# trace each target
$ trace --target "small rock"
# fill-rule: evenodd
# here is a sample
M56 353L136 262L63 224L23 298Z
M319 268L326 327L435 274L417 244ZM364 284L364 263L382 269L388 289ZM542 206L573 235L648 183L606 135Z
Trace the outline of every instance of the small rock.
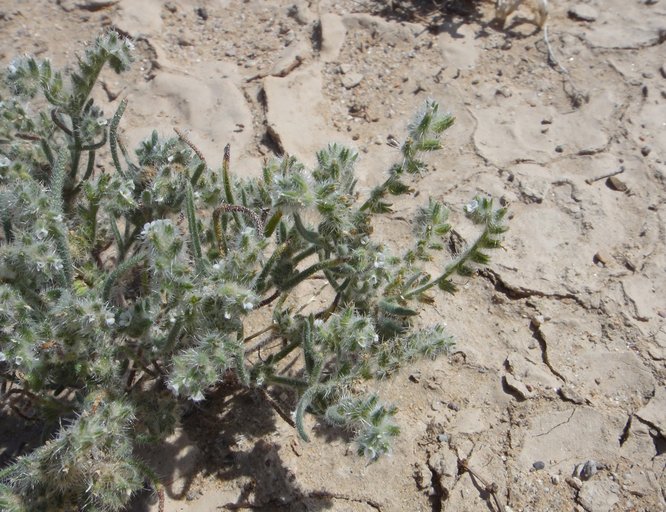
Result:
M575 489L579 491L582 486L582 482L579 478L574 476L575 477L568 477L565 479L566 483L570 485L570 486Z
M553 120L554 119L550 116L547 117L541 120L541 124L544 125L548 125L552 124Z
M578 466L576 470L576 474L583 480L588 480L597 473L598 469L597 466L597 462L593 460L588 460L583 464Z
M443 444L444 444L448 443L450 438L448 434L442 433L437 436L437 441Z
M280 54L270 70L269 74L278 77L284 77L299 66L308 55L308 49L306 43L301 42L288 46L281 54Z
M663 78L666 78L666 63L663 63L660 68L660 72Z
M562 145L557 145L555 148L555 152L560 153L561 153L565 150L564 149Z
M349 73L352 69L352 65L348 63L341 63L338 68L340 73L343 74L345 74Z
M500 95L506 98L508 98L512 96L512 92L510 88L506 86L502 86L496 90L495 95Z
M543 315L534 315L531 319L531 323L532 327L537 328L538 328L544 323L545 319Z
M408 379L412 382L415 383L420 383L421 373L417 371L409 375Z
M651 152L651 147L649 146L643 146L641 149L641 154L645 157L647 157Z
M440 411L442 408L443 403L439 400L434 400L431 404L431 409L434 411Z
M568 385L563 385L558 391L559 396L565 400L576 404L581 405L588 402L578 394L573 388Z
M551 475L551 483L554 485L558 485L560 482L560 476L558 475Z
M628 189L627 185L621 179L616 176L612 176L607 179L606 184L608 187L616 191L623 192L627 191Z
M342 84L346 89L350 89L355 87L359 85L364 78L362 74L358 73L350 73L346 74L342 80Z
M535 470L543 470L545 467L545 463L542 461L535 461L532 466L534 469Z
M588 5L584 4L577 4L568 10L568 16L573 19L581 21L594 22L598 17L598 12L592 7Z
M195 9L195 13L203 20L205 21L207 20L209 16L207 11L205 7L199 7Z
M184 47L189 46L193 46L194 44L191 40L183 36L179 36L177 42L179 46Z
M604 266L604 267L608 266L611 261L611 259L609 255L603 251L598 251L594 256L592 261L596 264L600 264Z
M449 402L447 405L447 407L451 410L458 412L460 409L459 405L455 402Z

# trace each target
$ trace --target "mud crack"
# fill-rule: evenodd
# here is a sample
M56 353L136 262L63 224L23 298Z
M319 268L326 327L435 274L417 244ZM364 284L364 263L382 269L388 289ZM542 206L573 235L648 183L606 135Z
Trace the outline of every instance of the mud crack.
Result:
M577 409L578 408L573 408L570 415L566 420L559 423L555 425L545 432L536 435L535 437L542 437L547 435L553 432L553 431L561 426L566 424L570 422Z
M550 293L518 286L514 286L509 284L504 281L498 272L489 268L483 268L478 271L478 275L486 279L492 283L496 291L504 295L511 300L518 300L533 297L539 297L560 300L571 300L575 302L584 309L589 310L593 308L577 295L572 293Z
M441 482L441 477L436 468L431 465L430 461L428 461L427 466L431 474L431 485L432 493L429 497L432 508L432 512L442 512L442 502L448 498L448 491L443 486Z
M539 344L541 352L542 360L551 373L564 382L567 382L565 377L558 371L555 368L552 364L549 359L547 342L543 334L539 328L532 324L531 323L530 328L531 332L532 330L533 337Z

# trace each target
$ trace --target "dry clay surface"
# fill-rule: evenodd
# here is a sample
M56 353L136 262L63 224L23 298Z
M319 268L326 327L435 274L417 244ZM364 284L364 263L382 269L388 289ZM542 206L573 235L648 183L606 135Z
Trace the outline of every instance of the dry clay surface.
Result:
M138 61L127 76L104 73L97 98L109 116L125 96L130 100L122 134L133 145L156 129L169 136L174 126L186 131L212 164L220 163L225 143L232 143L232 172L257 175L265 158L287 152L312 165L315 152L331 141L353 145L361 153L359 187L362 194L378 183L397 154L386 139L403 137L406 123L426 98L436 99L458 119L446 135L446 149L430 159L432 172L416 180L418 195L399 202L375 231L390 244L401 246L409 230L410 213L430 195L449 204L456 222L465 203L478 193L494 196L510 207L510 227L503 250L494 254L491 266L469 282L460 281L461 294L440 298L421 321L445 322L458 343L452 356L421 363L378 387L384 398L398 405L402 433L391 455L371 464L358 456L346 436L310 420L313 442L303 444L261 395L242 393L213 397L188 415L171 443L145 454L166 485L166 511L258 510L405 511L665 511L666 499L666 0L552 0L545 34L529 22L535 14L523 5L502 27L492 24L493 4L486 2L413 2L428 7L407 13L409 2L335 1L233 0L0 1L0 60L6 65L15 54L35 53L65 65L101 29L112 26L135 39ZM144 495L133 505L136 511L158 510L156 499Z

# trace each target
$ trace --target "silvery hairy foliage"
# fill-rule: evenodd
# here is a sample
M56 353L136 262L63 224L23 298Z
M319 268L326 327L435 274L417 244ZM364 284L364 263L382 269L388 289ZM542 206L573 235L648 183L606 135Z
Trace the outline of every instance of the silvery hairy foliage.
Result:
M453 343L441 325L421 326L418 312L434 300L431 291L455 292L454 276L469 275L489 260L486 251L500 246L505 212L486 197L477 197L464 208L479 233L463 250L449 251L448 209L433 198L414 213L412 246L398 255L373 235L373 226L391 212L390 197L410 194L412 177L429 171L422 155L441 148L440 136L455 120L429 100L408 127L408 134L385 180L367 193L356 190L357 152L335 144L320 151L313 169L286 155L265 164L260 179L234 177L227 146L221 168L212 168L184 134L165 139L154 133L131 154L123 145L117 131L128 101L124 100L109 119L89 96L104 65L124 72L132 61L132 44L111 31L90 44L73 69L58 72L48 61L27 57L15 59L4 74L0 110L0 378L3 413L38 422L44 429L44 443L0 470L0 509L9 511L122 510L132 494L149 482L159 487L159 477L134 456L136 446L164 439L177 426L184 403L204 401L211 391L232 381L240 390L289 388L295 398L286 417L305 441L309 437L303 418L308 413L353 434L359 452L373 461L386 452L399 430L394 418L397 409L372 392L372 381L388 378L407 363L448 353ZM326 283L321 310L301 308L316 283ZM98 162L106 162L107 172L99 172Z

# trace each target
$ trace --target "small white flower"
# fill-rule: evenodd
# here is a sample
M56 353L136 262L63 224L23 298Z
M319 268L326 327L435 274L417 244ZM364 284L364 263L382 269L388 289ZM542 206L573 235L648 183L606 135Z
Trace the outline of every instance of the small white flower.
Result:
M212 265L212 268L217 271L220 270L221 267L219 263L216 263Z
M478 209L479 205L478 201L476 200L472 200L471 202L466 205L465 204L464 210L469 214L473 213L474 212Z
M318 318L319 319L315 319L314 324L317 327L319 327L323 325L324 323L322 319Z
M199 390L195 395L190 398L195 402L198 402L204 400L205 397L204 397L203 393Z
M228 320L231 319L231 314L229 312L225 311L223 317L224 315L224 318Z
M175 156L171 155L167 158L167 162L170 163L173 161L174 157Z
M48 233L47 229L43 228L41 228L36 231L35 235L38 240L43 240L48 234Z
M9 167L11 164L12 163L10 159L3 155L0 155L0 167Z
M171 324L175 324L176 322L176 318L172 315L170 315L169 319L169 323Z
M254 307L254 306L251 302L247 301L249 302L244 302L242 305L244 309L244 310L249 311L253 309Z
M21 365L23 361L23 357L20 356L16 356L14 360L16 365Z
M7 359L6 354L4 352L0 352L0 362L5 362Z
M53 220L58 223L62 223L63 221L63 216L59 214L60 215L55 216Z
M103 118L99 118L97 121L98 126L102 127L107 125L109 121Z
M110 327L111 326L115 324L115 318L111 316L107 316L105 320L106 325Z

